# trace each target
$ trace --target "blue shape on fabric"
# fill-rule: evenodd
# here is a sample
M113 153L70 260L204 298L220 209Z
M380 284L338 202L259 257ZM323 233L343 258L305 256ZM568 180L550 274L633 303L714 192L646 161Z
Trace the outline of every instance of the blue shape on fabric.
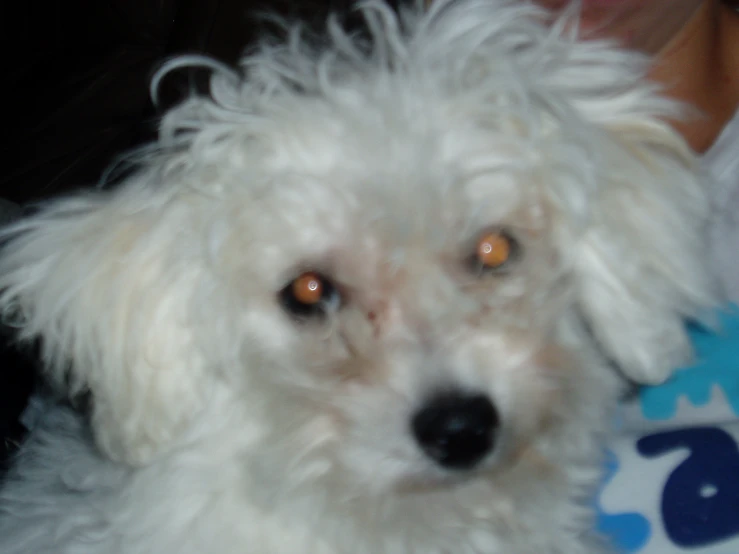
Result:
M713 427L694 427L649 435L637 441L637 449L644 457L655 457L677 449L688 448L691 452L688 458L673 471L666 481L661 500L661 511L666 534L675 544L685 548L705 547L739 536L739 451L736 441L731 435L721 429Z
M695 349L697 362L694 366L678 370L673 378L663 385L652 387L644 387L640 392L640 402L644 417L653 420L666 420L675 416L679 396L686 396L695 406L702 406L710 402L713 386L718 385L722 388L731 407L735 414L739 415L739 308L734 306L719 313L719 327L716 332L696 325L689 326L688 330Z
M638 513L606 514L597 505L597 530L604 536L608 537L614 546L623 552L636 552L646 545L651 535L650 523L646 517ZM618 459L615 454L607 451L605 484L611 481L619 467Z

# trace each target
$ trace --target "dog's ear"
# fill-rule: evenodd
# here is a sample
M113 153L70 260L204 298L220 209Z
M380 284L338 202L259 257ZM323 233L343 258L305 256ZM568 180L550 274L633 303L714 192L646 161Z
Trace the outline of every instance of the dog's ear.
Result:
M127 186L123 191L80 196L55 202L4 232L4 245L0 255L0 306L6 319L15 317L21 339L38 339L50 378L73 392L90 391L92 399L92 426L99 445L110 457L130 463L145 463L173 438L202 403L205 390L204 365L195 345L189 310L190 294L199 277L196 255L185 265L175 246L191 226L183 212L172 199L157 201L147 187Z
M580 311L600 345L629 379L642 384L655 384L664 381L676 367L689 361L692 352L685 328L686 320L705 314L715 300L707 264L706 228L709 210L706 193L707 181L702 175L695 157L681 139L663 122L645 120L611 125L607 131L611 143L601 161L605 185L594 194L592 218L576 253L577 304Z

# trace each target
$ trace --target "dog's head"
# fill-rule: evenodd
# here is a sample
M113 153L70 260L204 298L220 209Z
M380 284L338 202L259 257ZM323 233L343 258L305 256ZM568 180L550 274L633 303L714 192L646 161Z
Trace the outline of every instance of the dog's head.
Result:
M642 80L643 60L599 43L579 44L540 23L541 12L516 2L469 0L439 3L430 13L409 12L400 21L380 4L365 7L375 38L371 48L333 28L331 45L319 51L293 42L283 49L267 48L246 59L244 74L216 73L212 97L191 99L164 118L160 153L118 189L58 201L10 230L0 265L2 305L23 315L22 337L40 337L51 374L93 394L93 424L99 444L110 456L143 463L170 444L202 413L228 409L213 403L220 389L254 422L254 439L294 457L320 448L374 487L427 480L503 462L550 431L590 416L581 407L596 391L607 357L636 382L659 382L690 352L682 323L711 301L704 273L702 232L707 210L693 157L662 119L674 108Z

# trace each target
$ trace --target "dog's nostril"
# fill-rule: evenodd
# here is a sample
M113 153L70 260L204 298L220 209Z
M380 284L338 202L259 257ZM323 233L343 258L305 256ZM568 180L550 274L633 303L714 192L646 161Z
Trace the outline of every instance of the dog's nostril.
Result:
M486 396L480 395L449 394L432 399L413 416L411 424L413 435L426 455L442 466L451 469L468 469L474 467L492 449L499 421L498 414L490 400Z

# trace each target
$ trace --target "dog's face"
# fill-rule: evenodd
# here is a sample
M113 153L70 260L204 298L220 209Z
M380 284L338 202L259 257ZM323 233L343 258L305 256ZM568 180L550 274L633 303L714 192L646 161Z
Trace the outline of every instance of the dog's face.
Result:
M196 422L218 413L268 461L289 461L293 480L342 471L352 483L378 489L432 485L515 463L517 457L581 427L607 379L600 376L608 356L636 381L661 381L687 350L681 319L710 302L710 290L702 271L701 231L706 212L697 174L682 143L658 117L666 105L641 84L631 57L596 44L578 45L552 35L536 21L537 12L513 3L470 0L411 17L407 35L399 34L391 17L378 7L375 54L347 50L345 35L322 58L313 52L269 50L250 60L250 75L216 77L213 98L192 99L165 118L162 144L175 143L116 191L62 201L13 229L0 268L3 304L22 310L25 336L41 336L53 374L71 376L72 386L91 389L96 437L107 455L144 464L175 443Z
M369 118L366 124L332 125L353 138L338 139L316 128L309 144L298 143L293 152L278 139L272 157L265 157L266 173L280 184L260 191L256 203L251 193L225 199L231 206L215 262L234 286L231 303L244 325L239 335L248 339L232 379L242 379L242 395L270 398L262 413L269 435L300 449L314 448L359 481L376 488L433 483L506 463L532 444L545 427L559 425L581 409L581 396L592 391L594 379L583 375L581 344L566 346L561 321L571 316L573 243L557 243L567 235L556 221L563 216L548 206L539 182L542 165L511 172L525 157L522 146L497 129L478 129L470 119L458 127L451 119L437 122L438 134L426 144L401 131L412 123L401 122L391 138ZM327 151L342 163L318 167L294 160L320 158ZM508 154L503 161L489 156L488 142ZM332 118L327 112L317 118L325 122Z

